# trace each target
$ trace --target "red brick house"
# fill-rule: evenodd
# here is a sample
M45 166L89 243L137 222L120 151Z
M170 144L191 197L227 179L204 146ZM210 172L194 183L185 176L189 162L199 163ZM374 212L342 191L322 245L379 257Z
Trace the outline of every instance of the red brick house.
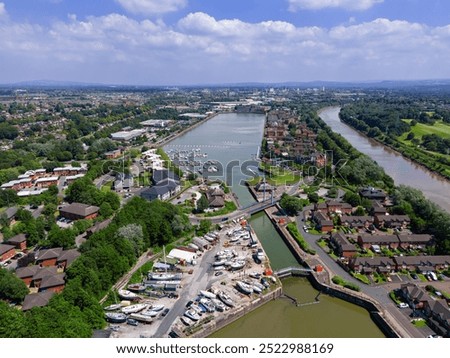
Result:
M57 259L57 263L58 267L65 269L71 265L73 261L81 255L76 249L71 249L69 250L65 250L61 252Z
M15 255L15 246L6 244L0 244L0 261L6 261L11 258Z
M317 211L313 213L313 219L316 223L316 225L317 229L322 231L323 232L330 232L334 229L334 225L332 220L330 220L326 214L320 211Z
M333 246L335 250L340 257L350 258L356 256L358 251L356 247L356 246L349 242L349 241L345 235L341 233L333 233L330 238L330 242Z
M33 277L42 269L39 265L35 265L33 266L21 267L16 269L15 273L18 278L19 278L29 287L31 286L33 279Z
M398 235L398 237L400 242L400 246L404 249L406 249L411 248L416 249L420 247L424 248L425 247L432 244L433 240L432 236L428 234L413 234L409 235Z
M353 228L362 229L367 228L374 223L374 218L371 216L351 216L343 215L340 219L342 227L343 226Z
M326 204L328 213L333 213L350 214L352 211L352 207L350 204L342 202L334 201L327 201Z
M58 257L59 257L63 250L62 248L54 248L52 249L47 249L41 250L37 253L36 260L36 264L41 266L44 267L56 266Z
M61 292L64 289L65 285L65 273L60 273L55 275L47 276L43 277L39 287L39 292L51 291L57 293Z
M26 235L22 233L23 234L19 234L13 237L8 240L8 243L15 246L16 249L21 250L25 250L27 245L27 242Z
M406 270L423 272L439 270L444 270L450 267L450 255L448 256L441 255L441 256L435 255L437 256L399 256L394 258L397 266L397 270L408 269Z
M116 150L110 151L111 152L106 152L105 155L106 159L115 159L121 156L122 154L121 148Z
M53 266L51 267L40 267L40 269L36 271L36 272L32 279L31 284L32 287L40 288L43 280L47 277L49 276L53 276L57 274L57 267Z
M410 225L411 221L408 215L375 215L375 219L374 221L375 225L379 228L398 228L396 229L404 228L408 227Z
M382 247L388 247L394 249L398 248L399 244L399 238L395 235L376 235L366 234L362 234L358 236L358 243L362 248L366 249L370 249L374 245L378 245Z
M370 274L376 271L380 273L386 275L395 270L395 262L391 259L387 257L357 257L350 259L349 263L349 267L356 272L366 274Z
M57 185L59 177L53 176L55 177L46 177L40 178L35 181L35 186L39 188L47 188L51 186L52 185Z
M71 220L90 219L95 219L98 215L99 207L95 206L78 203L73 203L69 205L60 209L60 215L65 218Z

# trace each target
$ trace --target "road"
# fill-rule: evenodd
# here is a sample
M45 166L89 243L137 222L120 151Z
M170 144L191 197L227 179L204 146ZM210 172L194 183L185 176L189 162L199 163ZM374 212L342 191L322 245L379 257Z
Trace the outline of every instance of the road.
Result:
M171 326L178 316L182 316L186 310L185 307L188 301L193 299L198 295L199 291L207 289L211 284L211 262L213 262L215 254L219 251L219 245L216 245L210 250L204 253L198 265L194 267L193 276L188 278L189 282L189 286L182 287L179 298L175 303L167 315L160 324L154 336L155 337L166 337Z
M400 287L402 282L398 283L394 288L394 284L378 285L374 286L364 284L352 276L347 272L328 255L317 243L317 241L320 237L320 235L315 235L305 232L303 228L305 221L305 213L312 209L314 206L307 206L299 216L297 216L297 226L300 232L307 242L312 247L333 276L337 275L352 283L356 284L361 288L361 292L374 299L378 302L381 308L389 312L393 317L402 327L405 332L411 337L425 337L430 334L435 334L432 330L427 327L424 327L419 329L413 326L410 322L411 318L409 316L411 309L399 309L390 298L388 294L392 289Z

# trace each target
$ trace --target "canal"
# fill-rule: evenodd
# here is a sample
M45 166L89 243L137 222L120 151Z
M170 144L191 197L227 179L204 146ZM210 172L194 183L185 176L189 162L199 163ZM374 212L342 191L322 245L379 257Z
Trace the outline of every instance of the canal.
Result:
M270 302L234 322L215 333L210 337L223 338L247 337L260 338L294 338L298 337L313 338L380 338L385 336L371 319L368 311L363 308L337 298L322 294L320 298L320 303L301 307L296 307L290 300L282 298ZM269 258L273 269L278 269L289 266L298 266L299 264L282 239L265 213L260 213L253 216L249 222L255 231ZM307 278L295 278L283 279L283 291L289 295L297 298L299 303L308 303L314 301L319 292L313 288Z
M330 107L322 110L319 113L320 118L331 127L332 130L340 134L345 138L359 151L367 155L383 167L386 173L392 177L397 185L404 184L420 190L429 199L450 213L450 182L432 173L418 164L406 159L400 154L381 144L364 136L349 126L339 120L340 107Z
M212 179L217 178L227 181L238 198L240 205L244 207L255 202L244 183L250 176L244 174L240 169L242 163L253 160L256 156L263 137L264 130L265 116L261 114L226 113L218 115L167 144L164 148L165 152L172 149L179 150L187 150L195 148L200 148L201 152L207 154L207 160L211 160L218 161L223 169L223 173L229 173L232 175L219 175L212 173L208 173Z
M296 307L288 299L279 299L268 303L214 334L213 337L368 337L385 337L374 323L365 309L336 298L321 294L319 304L301 307ZM254 159L262 140L264 129L264 115L231 113L229 114L220 114L169 143L164 147L166 151L170 149L186 150L197 148L208 155L208 160L217 160L225 167L233 161L243 162ZM253 215L250 221L270 260L273 269L299 265L297 261L278 233L265 213ZM305 278L289 278L283 281L283 286L286 293L297 298L299 302L312 302L318 293ZM245 206L255 202L247 188L241 181L247 177L238 167L234 167L230 184L241 205Z

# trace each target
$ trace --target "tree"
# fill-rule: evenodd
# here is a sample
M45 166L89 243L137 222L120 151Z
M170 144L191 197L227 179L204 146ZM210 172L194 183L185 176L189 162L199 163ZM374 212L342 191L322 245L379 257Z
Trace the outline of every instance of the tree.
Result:
M27 287L24 282L8 270L4 269L0 269L0 299L4 300L13 301L11 302L21 303L25 297L29 292Z
M312 203L318 203L319 199L319 195L316 193L309 193L308 196L308 200Z
M406 138L406 140L412 140L415 136L416 135L412 132L409 132Z
M208 200L207 200L206 196L202 194L200 199L197 202L197 207L196 212L201 213L203 213L209 206Z
M354 214L356 216L364 216L366 214L365 210L362 206L358 206L355 211Z
M353 206L351 207L356 207L360 205L361 203L361 199L359 195L351 191L347 191L344 196L343 199L343 200L351 205Z
M0 300L0 338L21 338L28 337L29 333L28 324L24 315L21 311L14 307L10 307L7 303Z
M73 230L69 229L60 229L57 225L53 225L51 229L48 234L46 242L50 247L62 247L65 249L71 248L75 246L75 234Z
M285 210L288 215L294 216L298 214L302 209L303 207L303 203L301 199L287 195L288 194L284 193L280 201L280 206Z
M145 247L143 230L141 225L135 224L132 224L119 228L117 232L118 236L123 238L127 240L132 244L136 257L139 257L143 252Z
M107 202L103 202L100 206L99 213L102 217L106 218L110 217L113 213L113 209L112 209L110 204Z
M197 235L202 236L209 232L211 230L212 224L210 220L204 219L205 220L201 220L196 230Z

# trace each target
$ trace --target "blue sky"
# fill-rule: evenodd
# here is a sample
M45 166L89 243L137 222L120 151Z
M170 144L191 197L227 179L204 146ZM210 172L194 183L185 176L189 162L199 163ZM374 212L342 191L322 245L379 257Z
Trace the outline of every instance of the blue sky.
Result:
M339 81L360 81L394 79L417 79L450 78L450 67L447 63L450 53L450 2L445 0L0 0L0 84L39 79L119 84L159 85L204 84L253 81L261 82L308 81L318 80Z

